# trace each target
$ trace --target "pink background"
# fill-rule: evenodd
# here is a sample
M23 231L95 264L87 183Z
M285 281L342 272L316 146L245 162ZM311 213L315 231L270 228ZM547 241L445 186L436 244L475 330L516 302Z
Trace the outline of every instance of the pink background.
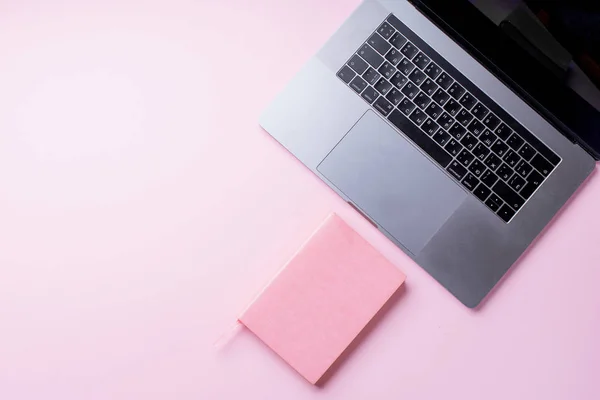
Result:
M600 247L598 243L600 181L593 176L478 312L466 309L259 128L256 121L261 110L358 4L358 0L214 0L3 1L0 9L0 398L9 400L252 399L260 400L331 399L600 399ZM212 346L262 286L331 211L338 213L408 275L405 293L322 389L311 386L245 330L219 350Z

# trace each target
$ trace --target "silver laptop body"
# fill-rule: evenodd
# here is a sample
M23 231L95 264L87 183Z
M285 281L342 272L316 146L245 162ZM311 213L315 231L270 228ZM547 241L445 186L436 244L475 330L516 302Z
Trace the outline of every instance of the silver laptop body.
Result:
M389 1L365 1L302 69L262 115L260 122L263 128L343 198L350 203L467 307L477 306L596 167L593 158L561 134L409 3L404 0Z

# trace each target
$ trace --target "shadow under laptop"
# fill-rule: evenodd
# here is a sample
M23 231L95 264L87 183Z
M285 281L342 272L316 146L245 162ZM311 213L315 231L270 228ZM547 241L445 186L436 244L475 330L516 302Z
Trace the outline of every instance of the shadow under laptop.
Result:
M378 312L374 316L357 336L319 380L316 384L317 388L322 388L331 380L351 357L354 352L377 327L382 319L399 303L401 299L405 297L407 292L407 283L405 282L390 298Z

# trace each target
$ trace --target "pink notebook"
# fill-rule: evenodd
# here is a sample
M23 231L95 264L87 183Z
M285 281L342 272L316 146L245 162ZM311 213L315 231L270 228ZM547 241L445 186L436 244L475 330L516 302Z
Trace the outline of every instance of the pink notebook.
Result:
M242 315L238 320L312 384L316 383L405 280L405 275L401 272L335 214L331 215L304 245Z

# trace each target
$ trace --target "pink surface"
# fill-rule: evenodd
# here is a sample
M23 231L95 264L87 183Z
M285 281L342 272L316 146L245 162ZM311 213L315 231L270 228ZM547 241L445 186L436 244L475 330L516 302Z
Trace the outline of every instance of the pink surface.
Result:
M340 400L523 399L600 399L600 249L598 245L600 182L594 175L477 312L466 309L259 128L256 120L264 107L357 5L359 0L217 0L59 0L0 1L0 398L14 400L154 400L221 399L276 400L336 399ZM267 281L332 210L342 217L409 277L402 300L394 305L322 389L308 384L253 335L244 331L219 352L213 345Z
M386 259L338 216L332 214L318 229L252 303L239 319L242 323L311 383L316 383L404 282L405 275Z

